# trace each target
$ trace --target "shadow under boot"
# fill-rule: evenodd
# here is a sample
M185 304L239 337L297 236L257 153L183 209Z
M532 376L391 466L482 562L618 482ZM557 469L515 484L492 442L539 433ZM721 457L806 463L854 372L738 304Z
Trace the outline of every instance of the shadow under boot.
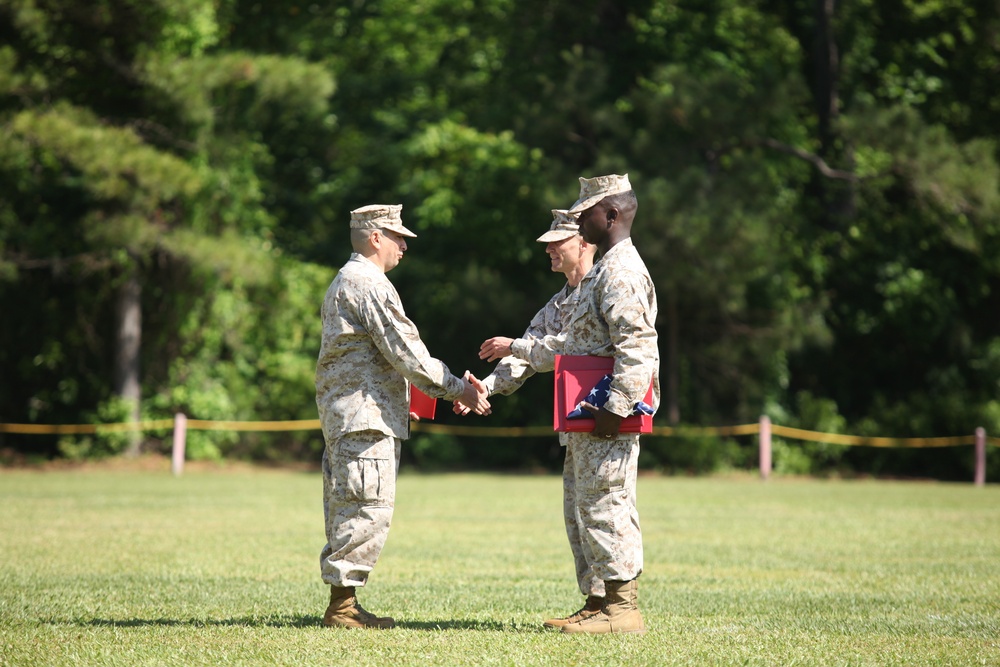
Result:
M647 632L642 616L637 606L637 580L627 581L605 581L606 598L603 608L599 613L577 622L564 625L560 630L565 633L587 633L594 634L617 633L628 633L641 634Z
M567 617L561 618L554 618L546 620L543 624L545 628L560 628L568 624L575 623L595 615L601 612L605 600L604 598L591 595L587 597L584 607Z
M394 619L390 617L379 617L363 609L357 599L354 587L345 587L331 586L331 592L330 603L324 614L323 625L329 627L387 629L395 627Z

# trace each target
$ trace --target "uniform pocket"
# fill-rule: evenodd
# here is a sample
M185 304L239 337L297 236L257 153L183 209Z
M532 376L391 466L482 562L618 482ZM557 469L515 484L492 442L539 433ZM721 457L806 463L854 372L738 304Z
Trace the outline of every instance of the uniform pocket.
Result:
M376 431L364 431L357 433L353 433L341 438L338 443L337 452L338 458L345 459L393 459L395 455L395 441L393 437Z
M333 468L341 468L333 474L342 481L344 489L344 496L351 500L369 505L391 505L394 497L395 465L395 438L376 432L361 432L342 438L338 444L336 457L332 464Z
M362 458L348 460L345 464L347 469L346 490L349 498L371 504L376 504L390 499L389 486L391 481L388 477L387 472L393 464L390 460L379 459Z
M626 480L628 455L621 440L604 440L592 439L586 448L582 448L586 461L582 462L585 469L594 471L584 477L585 490L590 493L605 493L617 491L624 488ZM580 470L580 462L576 468ZM581 481L578 475L578 483Z

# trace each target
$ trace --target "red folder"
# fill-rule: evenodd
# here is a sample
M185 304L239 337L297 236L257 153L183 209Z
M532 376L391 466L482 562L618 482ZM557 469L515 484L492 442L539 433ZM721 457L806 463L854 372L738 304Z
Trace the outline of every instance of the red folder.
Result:
M555 381L553 426L555 431L566 432L591 432L595 423L593 419L578 419L570 420L566 417L589 393L600 380L607 374L613 373L614 359L610 357L602 357L586 355L557 355L555 359L554 376ZM652 415L639 414L627 417L621 421L620 432L652 433ZM653 390L652 383L643 400L649 405L653 405Z
M410 389L411 396L410 401L410 412L414 413L421 419L428 419L433 420L435 415L437 399L429 397L415 386L411 384Z

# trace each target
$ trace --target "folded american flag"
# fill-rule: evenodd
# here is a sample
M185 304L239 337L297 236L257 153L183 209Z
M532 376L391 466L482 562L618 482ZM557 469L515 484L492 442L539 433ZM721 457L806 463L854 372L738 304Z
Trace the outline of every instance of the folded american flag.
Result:
M602 407L608 400L610 393L610 385L612 381L612 374L606 374L594 387L585 398L583 401L598 408ZM593 415L579 404L577 404L576 408L566 415L568 420L582 419L593 419ZM634 415L640 414L649 415L655 414L653 408L644 402L639 400L635 405L631 414Z

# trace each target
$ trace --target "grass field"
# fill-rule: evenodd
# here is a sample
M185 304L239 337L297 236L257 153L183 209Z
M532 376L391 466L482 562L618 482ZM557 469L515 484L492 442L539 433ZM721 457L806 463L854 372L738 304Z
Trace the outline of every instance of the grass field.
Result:
M361 599L366 608L397 618L395 631L326 630L319 624L328 593L318 578L318 553L323 543L320 479L317 473L243 470L189 472L179 479L164 471L0 471L0 665L785 665L1000 665L1000 488L936 483L773 480L764 484L750 477L696 479L643 477L638 484L647 569L640 581L640 601L650 632L643 636L577 636L542 630L543 618L571 612L580 605L561 521L561 480L553 476L445 475L400 477L395 521L383 557Z

